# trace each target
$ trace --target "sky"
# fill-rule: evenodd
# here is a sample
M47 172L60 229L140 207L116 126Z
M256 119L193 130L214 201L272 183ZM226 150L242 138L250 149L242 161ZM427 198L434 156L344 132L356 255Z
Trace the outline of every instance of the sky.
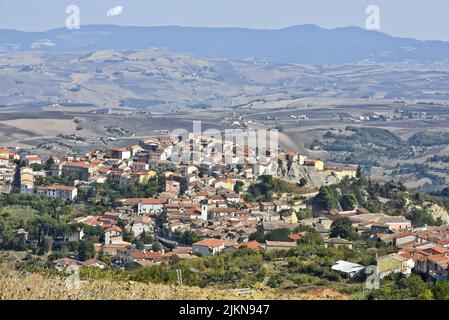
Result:
M33 0L0 0L0 28L14 29L28 31L43 31L64 26L67 16L65 12L68 5L77 5L80 9L81 26L88 24L112 24L134 26L164 26L168 25L210 27L246 27L260 29L276 29L294 25L313 24L327 28L350 26L365 27L365 22L368 16L365 11L368 5L377 5L380 10L380 31L394 36L409 37L424 40L442 40L449 41L449 0L282 0Z

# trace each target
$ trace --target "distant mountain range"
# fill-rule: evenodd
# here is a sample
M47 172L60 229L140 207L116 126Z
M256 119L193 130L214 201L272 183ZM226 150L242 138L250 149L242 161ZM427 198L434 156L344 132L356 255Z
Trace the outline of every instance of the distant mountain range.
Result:
M378 63L384 62L409 61L424 63L431 63L448 60L449 56L449 43L440 41L422 41L411 39L393 37L386 34L355 27L349 27L333 29L324 29L314 25L304 25L275 30L261 30L238 28L203 28L170 26L166 27L134 27L103 25L87 25L78 30L69 30L65 28L56 29L45 32L27 32L4 29L0 29L0 52L29 51L62 52L89 52L102 50L131 51L157 48L174 52L194 55L203 58L264 61L279 64L340 64L367 61Z

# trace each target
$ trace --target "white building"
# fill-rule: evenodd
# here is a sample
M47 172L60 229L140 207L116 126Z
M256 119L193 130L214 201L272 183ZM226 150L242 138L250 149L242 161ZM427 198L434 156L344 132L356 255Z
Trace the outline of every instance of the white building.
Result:
M150 218L146 216L140 216L134 220L131 226L131 233L132 231L135 237L136 237L140 236L143 232L147 233L152 232L152 222Z
M138 211L137 209L138 214L159 214L163 212L164 208L164 206L167 201L163 199L142 199L142 201L138 203Z
M192 254L199 254L203 256L214 255L219 253L223 251L225 247L225 245L224 241L217 239L206 239L201 241L197 242L192 245Z
M346 261L340 260L341 261L337 261L337 263L331 267L332 270L337 271L344 274L349 278L351 279L359 276L365 268L364 266Z
M122 231L119 227L115 226L114 226L104 231L104 241L105 245L114 244L121 244L123 241L123 236Z
M138 198L128 198L130 199L126 199L122 200L123 205L128 206L136 206L137 213L140 215L149 214L154 215L162 213L164 210L164 206L167 202L167 200L163 199Z
M75 187L68 186L52 185L54 186L35 187L36 193L42 195L49 197L56 198L60 198L66 200L73 200L76 198L77 194L77 188Z

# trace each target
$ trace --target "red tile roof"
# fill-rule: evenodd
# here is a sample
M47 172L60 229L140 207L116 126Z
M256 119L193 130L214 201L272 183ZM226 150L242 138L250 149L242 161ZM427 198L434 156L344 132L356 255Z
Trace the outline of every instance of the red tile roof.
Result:
M36 187L36 189L41 190L59 190L72 191L76 189L75 187L69 186L55 185L51 185L53 186L48 186Z
M236 248L247 247L251 249L263 249L263 245L259 243L256 241L250 241L246 243L242 243L234 246Z
M85 162L67 162L69 163L65 163L64 166L76 167L81 168L88 169L94 166L93 164Z
M300 232L302 233L298 233L289 235L289 238L293 240L297 241L303 238L306 234L306 232Z
M219 247L224 245L224 241L218 239L210 238L211 239L206 239L195 243L192 245L199 246L215 247Z
M147 253L139 252L133 252L132 254L131 252L131 257L135 259L148 260L160 261L162 258L161 254L158 252L145 252Z
M122 202L126 204L140 204L138 203L147 204L166 204L168 200L164 199L159 199L141 198L129 198L127 199L122 199Z

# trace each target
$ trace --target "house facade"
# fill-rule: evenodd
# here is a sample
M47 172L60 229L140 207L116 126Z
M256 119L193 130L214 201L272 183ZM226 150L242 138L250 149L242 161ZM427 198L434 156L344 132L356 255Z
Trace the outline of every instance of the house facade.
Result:
M199 254L203 256L214 255L219 253L223 251L225 247L225 245L224 241L216 239L206 239L201 241L197 242L192 245L192 254Z
M77 195L77 189L76 187L66 186L54 185L52 186L36 187L34 188L37 194L38 194L53 198L59 198L65 200L69 200L71 201L75 199Z

